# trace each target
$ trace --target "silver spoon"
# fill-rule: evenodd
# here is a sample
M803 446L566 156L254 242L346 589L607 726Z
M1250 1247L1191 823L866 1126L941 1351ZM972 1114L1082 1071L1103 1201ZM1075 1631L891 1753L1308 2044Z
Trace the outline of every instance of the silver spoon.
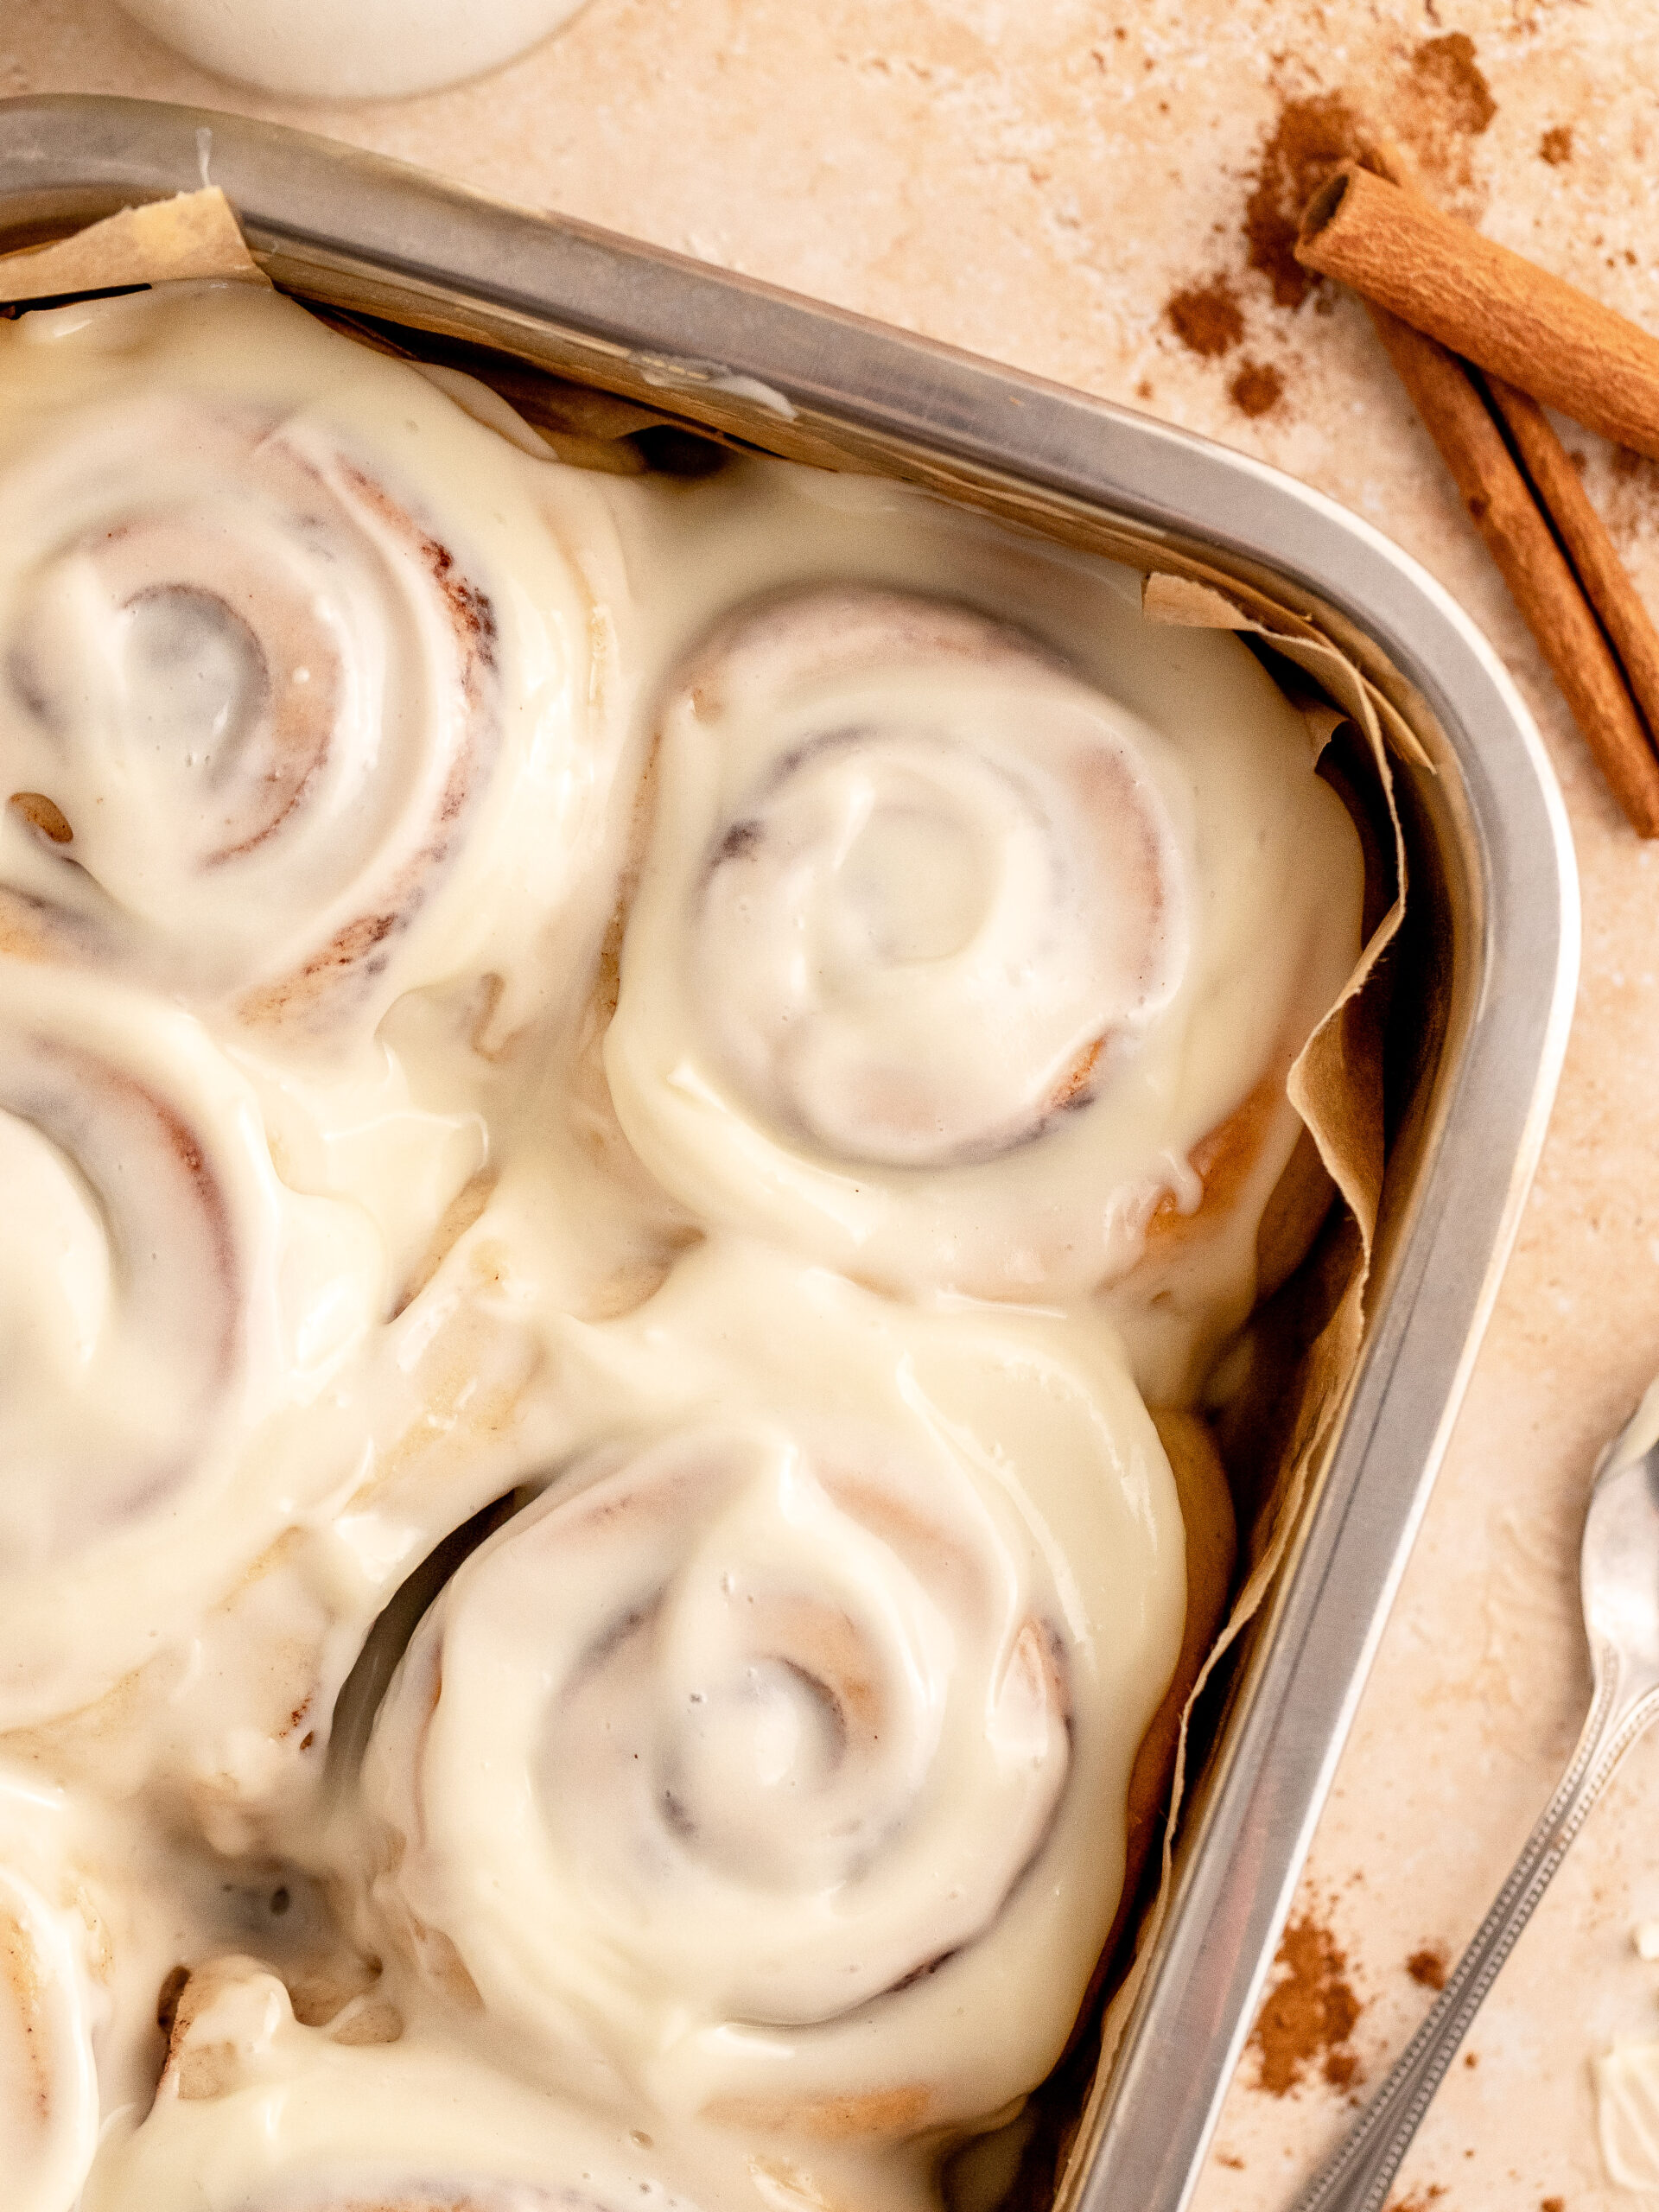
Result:
M1296 2199L1291 2212L1380 2212L1394 2176L1476 2013L1573 1841L1625 1751L1659 1713L1659 1386L1657 1382L1605 1456L1592 1490L1580 1549L1580 1591L1594 1684L1591 1707L1572 1759L1495 1903L1408 2047L1334 2155Z

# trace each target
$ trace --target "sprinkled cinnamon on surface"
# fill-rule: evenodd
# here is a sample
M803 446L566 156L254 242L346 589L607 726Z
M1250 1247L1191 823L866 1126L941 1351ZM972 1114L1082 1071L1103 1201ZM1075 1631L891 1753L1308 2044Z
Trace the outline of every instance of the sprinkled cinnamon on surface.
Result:
M1549 165L1559 166L1569 162L1573 159L1573 131L1571 126L1554 126L1544 131L1541 137L1538 149L1538 156Z
M1222 277L1175 292L1166 303L1164 314L1184 346L1203 358L1219 357L1238 343L1243 335L1243 321L1236 293L1228 279Z
M1270 1988L1249 2040L1259 2058L1259 2088L1281 2097L1299 2085L1315 2064L1327 2083L1344 2089L1360 2078L1357 2060L1349 2044L1362 2007L1346 1978L1348 1961L1330 1930L1306 1915L1287 1925L1275 1959L1281 1976Z
M1408 2196L1390 2199L1384 2208L1384 2212L1428 2212L1428 2208L1445 2196L1446 2191L1442 2184L1430 2183L1415 2190Z
M1332 168L1362 149L1359 117L1341 93L1326 93L1287 102L1263 148L1246 206L1243 226L1249 266L1268 276L1275 305L1293 308L1300 305L1318 280L1295 259L1294 248L1301 212L1309 195Z
M1248 417L1258 417L1275 408L1284 393L1284 382L1281 372L1274 365L1246 360L1230 382L1228 391L1235 406Z
M1414 1981L1429 1989L1438 1992L1444 1989L1447 1977L1447 1961L1444 1949L1438 1946L1427 1946L1414 1952L1406 1961L1406 1971Z
M1466 33L1455 32L1427 41L1415 48L1411 59L1409 95L1428 105L1444 129L1478 136L1488 128L1498 109L1476 60L1474 43Z

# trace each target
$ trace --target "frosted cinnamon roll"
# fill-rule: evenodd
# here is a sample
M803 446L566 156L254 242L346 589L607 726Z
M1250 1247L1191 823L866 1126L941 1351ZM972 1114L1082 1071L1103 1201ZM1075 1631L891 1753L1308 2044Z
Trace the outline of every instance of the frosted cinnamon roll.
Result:
M630 1436L590 1454L467 1560L419 1628L376 1725L363 1786L389 1835L375 1891L386 1923L459 2010L501 2032L519 2059L599 2095L643 2094L673 2116L810 2138L900 2137L991 2113L1040 2081L1061 2050L1116 1907L1124 1869L1126 1796L1138 1745L1174 1667L1185 1613L1184 1534L1167 1459L1109 1337L1023 1319L918 1313L756 1251L693 1253L642 1313L588 1344L634 1402Z
M710 1220L764 1231L889 1288L1062 1298L1122 1279L1160 1241L1204 1246L1218 1280L1249 1303L1256 1228L1301 1134L1283 1089L1290 1062L1350 973L1358 952L1362 872L1358 840L1340 802L1316 777L1305 727L1260 668L1245 664L1209 724L1159 730L1117 705L1035 639L953 604L876 589L827 587L757 603L716 628L684 664L660 711L656 817L626 934L606 1061L621 1123L649 1166L679 1198Z
M531 995L546 986L519 971L536 924L589 893L598 928L611 888L590 886L617 737L610 624L617 592L609 522L580 473L530 461L409 368L326 330L290 302L233 287L188 287L29 316L0 328L0 738L9 782L0 817L0 943L33 955L94 963L300 1036L366 1029L406 987L486 969Z
M63 2212L75 2202L99 2139L99 2094L92 2037L103 2015L104 1999L96 1977L105 1942L97 1910L72 1868L66 1808L58 1792L0 1768L0 2167L8 2212Z
M319 1396L359 1342L384 1294L380 1242L356 1205L295 1195L275 1175L251 1090L189 1014L88 977L0 962L0 1727L41 1719L95 1695L179 1628L176 1609L212 1600L283 1524L309 1484L327 1488L340 1477L288 1448L281 1416Z
M706 2136L665 2139L627 2120L608 2120L512 2082L435 2034L388 2043L354 2041L348 2023L325 2030L297 2025L284 1985L252 1959L219 1961L186 1984L154 2109L105 2142L82 2200L83 2212L170 2212L188 2203L209 2212L911 2212L928 2201L920 2188L868 2169L853 2192L814 2177L812 2194L766 2189L766 2168Z

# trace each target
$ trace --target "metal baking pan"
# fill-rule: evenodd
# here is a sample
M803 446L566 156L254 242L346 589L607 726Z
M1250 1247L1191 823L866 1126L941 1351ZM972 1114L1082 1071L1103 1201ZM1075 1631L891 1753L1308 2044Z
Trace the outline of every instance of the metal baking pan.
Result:
M1260 463L1134 413L585 225L521 212L355 149L234 116L129 100L61 96L0 103L0 246L21 245L210 179L225 189L270 276L299 296L475 340L771 451L902 475L1120 553L1181 548L1318 613L1385 690L1412 697L1433 765L1395 768L1418 906L1402 970L1433 969L1445 1025L1391 1150L1366 1342L1341 1421L1274 1596L1256 1623L1183 1835L1168 1910L1094 2128L1062 2193L1071 2212L1179 2212L1190 2194L1487 1319L1538 1154L1566 1044L1580 953L1576 874L1565 813L1532 722L1497 658L1457 604L1405 555L1353 514Z

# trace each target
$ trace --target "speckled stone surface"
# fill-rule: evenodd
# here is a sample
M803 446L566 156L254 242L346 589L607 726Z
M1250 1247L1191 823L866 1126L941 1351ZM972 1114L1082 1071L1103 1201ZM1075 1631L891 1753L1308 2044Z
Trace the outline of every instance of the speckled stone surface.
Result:
M1261 2212L1282 2204L1429 2001L1407 1961L1466 1939L1558 1774L1587 1696L1574 1593L1576 1531L1593 1454L1659 1363L1659 849L1642 849L1616 816L1549 681L1353 302L1317 293L1292 307L1249 260L1246 213L1269 261L1275 179L1294 186L1296 149L1347 101L1404 140L1448 205L1659 331L1659 11L1638 0L594 0L562 35L493 78L397 105L300 107L251 96L178 62L103 0L15 0L0 12L0 92L113 91L246 109L411 159L526 204L562 209L897 322L1185 423L1278 464L1359 510L1413 551L1464 601L1503 652L1541 722L1567 796L1583 876L1586 947L1577 1021L1545 1159L1485 1349L1315 1847L1295 1916L1326 1932L1359 2011L1336 2056L1276 2095L1247 2053L1198 2196L1203 2212ZM1588 2060L1616 2036L1659 2036L1659 1968L1637 1958L1632 1924L1659 1914L1659 1738L1636 1753L1522 1940L1421 2136L1395 2195L1399 2212L1606 2212L1638 2201L1609 2185L1597 2152ZM1568 430L1622 550L1659 613L1659 473ZM1211 304L1179 336L1166 304L1196 290Z

